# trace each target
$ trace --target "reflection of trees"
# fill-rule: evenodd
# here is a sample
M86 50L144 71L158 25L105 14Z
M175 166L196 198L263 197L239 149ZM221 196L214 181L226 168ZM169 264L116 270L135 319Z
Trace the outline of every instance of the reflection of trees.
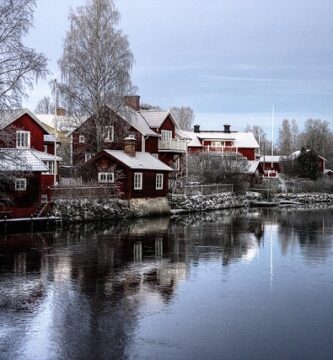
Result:
M186 239L186 245L187 251L194 263L198 263L200 259L218 259L222 258L223 265L227 265L234 260L243 258L247 255L249 251L258 246L263 235L263 224L259 217L247 217L247 213L245 210L233 209L228 210L193 214L177 218L173 223L171 228L172 234L176 239Z
M331 237L333 225L333 209L319 210L288 211L280 212L279 223L279 239L282 251L286 255L288 248L292 248L299 244L303 249L302 253L310 260L312 259L316 261L329 256L332 243Z

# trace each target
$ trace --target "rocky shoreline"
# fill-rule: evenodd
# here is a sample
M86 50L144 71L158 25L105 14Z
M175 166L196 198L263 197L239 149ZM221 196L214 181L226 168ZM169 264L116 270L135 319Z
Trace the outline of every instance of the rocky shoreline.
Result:
M160 213L154 213L150 214L145 208L131 205L129 201L116 198L106 199L89 199L67 200L59 200L55 201L54 206L50 215L59 217L66 222L80 222L104 220L109 220L144 217L154 215L177 215L177 214L208 211L237 208L245 208L249 206L252 201L261 199L260 194L253 192L249 192L244 195L235 195L229 192L220 194L208 195L182 196L173 196L168 199L170 209ZM319 207L323 207L333 205L333 194L325 193L278 193L273 197L272 201L281 204L292 206L296 208ZM153 203L153 198L149 200ZM155 201L161 202L160 199Z

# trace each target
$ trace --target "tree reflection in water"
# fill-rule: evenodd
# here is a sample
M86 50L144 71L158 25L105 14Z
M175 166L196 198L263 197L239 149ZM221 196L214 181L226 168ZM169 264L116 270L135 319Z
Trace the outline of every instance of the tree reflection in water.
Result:
M294 211L274 211L261 209L247 210L243 209L201 213L165 218L130 220L116 223L80 224L45 233L4 235L0 236L0 320L2 327L0 334L0 344L7 359L15 359L20 352L31 358L43 349L47 358L75 359L80 358L121 359L130 356L127 352L137 329L137 323L147 308L151 309L165 307L172 302L178 287L190 275L191 269L199 264L220 261L224 268L240 261L251 261L256 255L259 248L264 245L265 226L273 224L278 226L279 244L283 255L297 245L301 246L306 259L311 260L327 256L331 247L331 238L326 235L332 233L333 223L332 211L319 211L307 212L305 217Z

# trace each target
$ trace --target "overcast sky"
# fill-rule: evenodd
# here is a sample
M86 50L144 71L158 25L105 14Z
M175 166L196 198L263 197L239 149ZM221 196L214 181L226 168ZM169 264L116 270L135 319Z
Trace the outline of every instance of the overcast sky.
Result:
M121 14L120 28L128 35L135 62L132 74L133 83L137 86L141 101L159 105L164 108L186 105L192 107L196 114L196 122L206 129L222 128L223 123L231 123L234 130L242 130L247 123L262 125L270 135L271 110L274 103L276 113L275 124L277 128L284 117L295 118L301 123L306 118L320 118L332 122L333 116L333 0L135 0L115 0L116 5ZM69 25L68 18L69 8L84 4L86 0L37 0L37 8L35 12L35 28L31 30L27 40L28 45L46 54L50 61L49 65L54 77L60 78L56 60L61 56L63 40ZM39 83L24 104L33 110L38 100L50 92L46 83Z

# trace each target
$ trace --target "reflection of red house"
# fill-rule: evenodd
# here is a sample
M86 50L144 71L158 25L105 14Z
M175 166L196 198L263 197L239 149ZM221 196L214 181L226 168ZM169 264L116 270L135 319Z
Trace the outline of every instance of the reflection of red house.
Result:
M0 171L4 174L8 174L7 181L2 181L1 185L6 191L7 200L2 203L2 212L8 211L13 217L23 217L28 216L36 211L40 206L41 202L46 202L48 199L48 187L54 184L54 180L58 181L58 169L61 158L54 156L54 146L55 140L53 135L47 127L32 113L26 109L0 112L0 156L2 160Z
M169 173L174 170L149 153L139 152L135 152L135 143L136 141L134 137L127 137L124 141L124 150L103 150L97 154L83 166L89 175L89 180L93 179L97 182L106 186L110 186L117 185L125 198L147 198L166 197L168 192L168 183Z
M181 132L184 133L183 137L187 136L190 141L188 143L188 152L191 153L203 152L218 153L239 153L251 161L256 160L256 150L260 147L252 132L244 132L230 131L230 125L224 125L224 131L201 131L199 125L194 125L194 132Z

